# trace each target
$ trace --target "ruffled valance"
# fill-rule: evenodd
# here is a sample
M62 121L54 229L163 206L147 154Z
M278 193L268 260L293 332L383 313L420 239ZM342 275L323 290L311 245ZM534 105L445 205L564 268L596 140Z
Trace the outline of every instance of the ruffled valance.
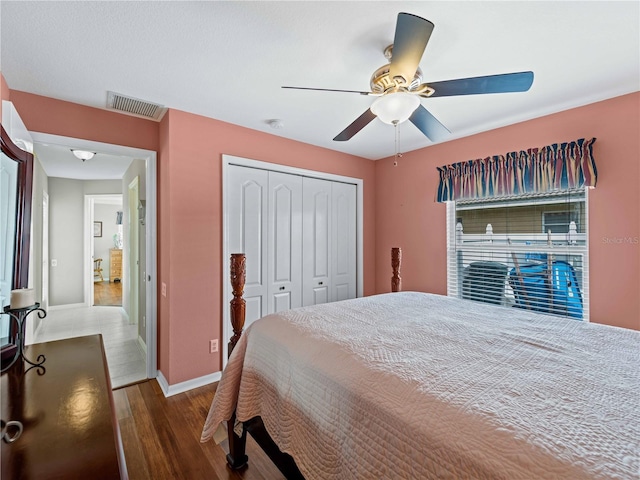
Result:
M541 193L574 189L586 186L595 187L597 179L597 172L593 154L593 143L597 139L593 138L589 140L581 139L572 142L557 144L515 152L438 167L440 178L437 196L437 202L466 199L477 199L533 193Z

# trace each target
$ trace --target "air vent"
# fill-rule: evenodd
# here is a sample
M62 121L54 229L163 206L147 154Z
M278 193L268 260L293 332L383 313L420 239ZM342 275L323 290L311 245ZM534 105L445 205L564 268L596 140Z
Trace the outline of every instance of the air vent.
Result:
M124 95L108 91L107 108L118 111L156 120L160 119L166 110L164 106L131 97L124 96Z

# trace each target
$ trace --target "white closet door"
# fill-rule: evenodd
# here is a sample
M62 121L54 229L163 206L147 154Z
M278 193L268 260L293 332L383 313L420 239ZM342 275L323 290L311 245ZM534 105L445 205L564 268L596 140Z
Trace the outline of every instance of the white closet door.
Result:
M333 182L332 187L331 246L331 265L330 302L356 298L356 185Z
M331 273L330 268L331 240L331 188L332 182L323 180L304 177L303 182L303 298L303 306L330 302L330 292L329 285Z
M274 313L302 306L302 287L301 283L302 271L302 176L273 172L269 172L269 215L268 238L268 313Z
M244 291L244 298L246 302L246 313L245 328L255 320L267 314L268 310L268 256L267 245L268 223L268 171L238 166L229 166L227 181L228 188L226 197L228 217L228 253L246 253L246 279ZM229 262L228 258L224 261Z

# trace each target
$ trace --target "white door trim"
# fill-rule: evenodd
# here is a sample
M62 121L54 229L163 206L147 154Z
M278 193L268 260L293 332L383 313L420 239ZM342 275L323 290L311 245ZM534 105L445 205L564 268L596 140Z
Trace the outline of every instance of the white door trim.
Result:
M227 182L228 170L231 165L241 166L276 172L285 173L351 184L355 184L357 189L356 210L357 221L356 232L356 258L357 286L356 293L359 298L363 296L364 267L363 246L363 198L363 179L356 178L276 164L250 159L222 154L222 186L223 232L223 248L222 277L223 293L222 338L219 342L222 346L222 365L226 366L228 354L228 341L231 337L228 300L231 296L231 291L229 265L229 258L231 253L228 248L229 239L228 235L229 223L228 207L226 197L228 187Z
M146 342L147 378L156 378L158 374L157 361L157 229L157 154L153 151L147 151L148 155L145 157L145 185L146 189L145 220L146 255L146 270L145 274L146 296L145 308L146 322L145 328L146 332Z

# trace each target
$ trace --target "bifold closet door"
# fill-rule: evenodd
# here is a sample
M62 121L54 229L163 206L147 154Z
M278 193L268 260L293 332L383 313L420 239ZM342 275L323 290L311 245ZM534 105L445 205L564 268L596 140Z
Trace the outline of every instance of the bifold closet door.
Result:
M234 165L229 165L225 193L228 233L228 253L246 253L246 280L244 292L246 303L246 325L265 315L305 305L312 305L356 297L356 185Z
M347 299L356 297L356 185L309 178L303 178L303 305L313 305Z
M246 253L246 280L244 294L246 302L246 325L265 315L302 306L302 176L293 175L233 165L229 167L227 201L228 205L229 253Z
M303 181L302 176L273 172L269 172L269 189L268 264L268 312L273 313L298 307L302 305L302 190Z
M330 277L331 233L331 182L329 181L304 177L303 182L303 276L302 293L304 306L326 303L330 301L330 291L329 287Z
M331 231L331 276L329 302L356 298L356 253L357 249L356 228L356 185L332 182Z
M226 196L228 219L228 253L246 253L246 279L243 296L246 301L246 313L245 328L252 322L268 313L268 252L267 248L268 226L268 192L269 188L268 171L234 165L229 167Z

